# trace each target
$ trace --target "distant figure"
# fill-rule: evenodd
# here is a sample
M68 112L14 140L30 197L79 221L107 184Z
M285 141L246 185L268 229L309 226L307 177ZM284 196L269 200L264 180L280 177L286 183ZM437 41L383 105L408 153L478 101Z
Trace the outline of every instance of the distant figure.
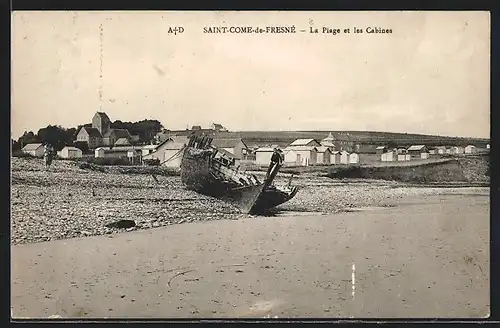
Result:
M53 150L51 146L52 145L46 144L44 146L44 160L46 169L48 169L52 162L53 156Z
M266 181L269 177L272 169L275 165L276 164L280 165L283 161L283 157L282 154L279 149L275 148L274 149L273 153L271 157L271 162L268 168L266 176Z

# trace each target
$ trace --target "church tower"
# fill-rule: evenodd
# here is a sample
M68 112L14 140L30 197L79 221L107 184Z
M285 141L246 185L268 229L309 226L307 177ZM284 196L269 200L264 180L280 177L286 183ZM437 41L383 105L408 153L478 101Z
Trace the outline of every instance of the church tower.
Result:
M97 112L94 116L92 120L92 127L98 129L102 136L109 130L110 130L110 124L111 122L109 118L106 113L102 112Z

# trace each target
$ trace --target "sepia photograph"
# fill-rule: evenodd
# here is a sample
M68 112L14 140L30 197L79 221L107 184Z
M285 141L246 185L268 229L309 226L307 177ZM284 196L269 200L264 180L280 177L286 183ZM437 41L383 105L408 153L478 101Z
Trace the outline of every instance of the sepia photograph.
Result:
M489 318L490 310L490 12L483 11L13 11L11 17L11 319L240 319L289 319Z

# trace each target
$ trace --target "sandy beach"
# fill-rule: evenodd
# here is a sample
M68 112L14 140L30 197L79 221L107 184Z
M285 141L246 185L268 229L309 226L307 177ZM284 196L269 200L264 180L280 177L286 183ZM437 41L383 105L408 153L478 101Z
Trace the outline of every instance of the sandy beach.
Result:
M351 212L325 214L284 212L274 217L254 217L237 220L221 220L190 223L116 234L59 240L12 246L12 310L14 318L60 316L64 318L143 318L319 317L332 318L441 318L445 317L480 318L489 315L489 195L469 193L465 187L461 193L402 198L396 207L352 208Z

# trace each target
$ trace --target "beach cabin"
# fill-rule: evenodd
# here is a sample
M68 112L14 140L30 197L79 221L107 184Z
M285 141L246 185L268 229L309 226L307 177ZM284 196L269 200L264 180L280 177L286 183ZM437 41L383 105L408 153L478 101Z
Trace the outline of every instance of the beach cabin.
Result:
M392 151L388 151L390 152L382 153L381 156L381 161L384 162L391 162L396 160L396 156L397 156L396 152Z
M476 153L477 150L475 146L473 145L467 145L464 149L465 154L472 154Z
M289 152L293 150L296 160L294 161L298 164L296 165L304 166L315 165L317 162L317 147L313 146L289 146L285 148L285 152ZM290 158L291 154L287 157Z
M349 153L346 151L341 151L340 154L340 163L343 164L349 164Z
M82 158L82 151L75 147L67 146L62 149L62 150L58 152L58 156L62 158Z
M356 153L350 153L349 156L349 164L358 164L359 162L359 155Z
M332 151L331 155L330 156L330 164L332 165L336 165L340 164L340 156L341 156L339 151Z
M35 157L43 157L44 153L44 146L40 143L31 143L33 144L28 144L24 147L22 148L22 152L26 154L28 154Z
M255 163L258 165L269 165L271 160L272 155L274 150L275 149L267 147L263 147L256 150L255 151Z
M332 152L331 152L330 148L323 146L319 146L321 147L316 147L317 151L317 164L325 164L329 165L330 164L331 156Z

